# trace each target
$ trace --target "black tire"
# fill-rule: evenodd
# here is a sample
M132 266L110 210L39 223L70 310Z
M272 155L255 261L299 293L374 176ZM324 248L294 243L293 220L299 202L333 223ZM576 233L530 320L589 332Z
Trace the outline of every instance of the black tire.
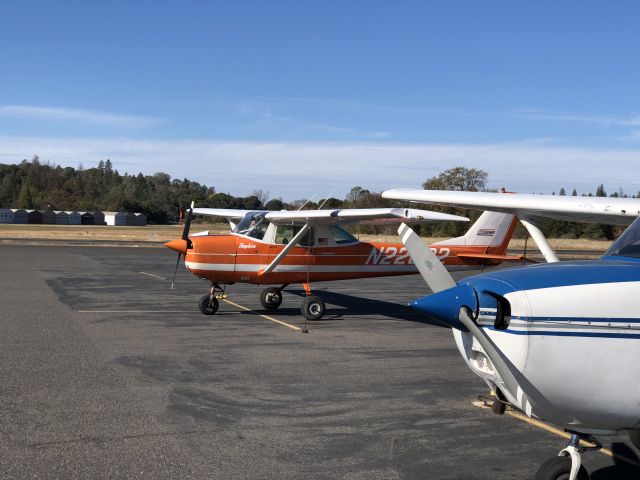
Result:
M260 302L264 309L269 310L275 310L281 305L282 301L282 294L280 290L274 287L270 287L263 290L260 295Z
M498 399L494 398L491 406L492 412L498 415L502 415L505 413L506 409L506 404Z
M560 456L547 459L540 467L536 473L535 480L568 480L571 470L571 459L567 456ZM582 464L577 474L577 480L589 480L589 474Z
M638 449L640 450L640 429L633 429L628 432L631 443Z
M217 298L213 297L211 300L209 294L202 296L199 302L199 308L202 314L207 315L212 315L216 313L218 309L219 305Z
M302 304L301 309L302 314L306 319L311 320L318 320L322 318L324 314L326 309L325 304L322 299L316 296L311 295L306 297Z

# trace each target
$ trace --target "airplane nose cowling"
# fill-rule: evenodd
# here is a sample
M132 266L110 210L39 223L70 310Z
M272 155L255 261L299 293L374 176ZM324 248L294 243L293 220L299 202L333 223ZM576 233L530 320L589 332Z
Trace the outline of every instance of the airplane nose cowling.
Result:
M165 243L164 245L169 248L177 252L182 254L186 254L187 248L187 241L182 239L176 239Z
M466 327L458 320L460 308L464 306L470 308L473 312L477 312L478 306L477 296L473 288L468 285L459 285L421 298L409 304L410 307L417 309L429 316L437 320L458 330L467 331Z

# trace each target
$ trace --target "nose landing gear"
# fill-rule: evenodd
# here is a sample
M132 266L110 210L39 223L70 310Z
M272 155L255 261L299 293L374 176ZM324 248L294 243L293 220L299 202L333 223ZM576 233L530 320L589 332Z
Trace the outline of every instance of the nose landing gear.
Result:
M553 457L545 461L540 467L535 476L535 480L589 480L589 475L586 469L581 463L581 454L587 450L603 448L601 443L591 435L587 435L574 432L569 432L571 435L568 446L560 452L557 457ZM580 446L580 439L582 439L590 443L594 446Z
M217 312L219 305L218 298L223 298L224 294L224 288L219 286L220 285L216 283L212 283L209 294L202 296L199 301L199 308L202 314L207 315L213 315Z

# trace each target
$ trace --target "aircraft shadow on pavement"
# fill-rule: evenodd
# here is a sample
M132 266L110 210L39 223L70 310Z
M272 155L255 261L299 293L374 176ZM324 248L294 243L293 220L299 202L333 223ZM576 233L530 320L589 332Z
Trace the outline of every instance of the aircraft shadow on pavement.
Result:
M612 444L611 450L613 454L614 465L599 469L591 473L590 480L636 480L640 478L640 459L634 450L626 444L620 442L616 442Z
M372 315L379 315L400 320L415 322L441 327L446 327L442 323L428 317L419 312L414 311L405 305L386 301L360 297L346 294L328 291L323 291L318 295L327 305L327 309L325 315L319 322L323 322L348 318L353 316ZM278 315L302 316L299 308L281 308L277 310ZM285 293L296 295L302 299L305 295L305 290L284 290ZM332 308L332 306L343 307L339 309Z

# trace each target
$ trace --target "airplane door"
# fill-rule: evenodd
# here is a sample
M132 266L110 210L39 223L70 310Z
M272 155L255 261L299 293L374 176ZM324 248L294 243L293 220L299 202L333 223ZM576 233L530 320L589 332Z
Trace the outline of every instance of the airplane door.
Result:
M255 277L260 269L265 267L261 266L263 256L260 250L264 245L248 237L236 237L235 273L235 277L237 281L247 282L251 280L251 277Z
M282 260L276 269L273 281L286 283L293 282L306 282L308 267L314 264L314 253L313 249L314 239L314 229L312 228L288 253ZM274 243L269 246L268 254L264 257L265 267L273 261L273 260L282 250L292 240L302 227L301 225L278 225L275 234Z

